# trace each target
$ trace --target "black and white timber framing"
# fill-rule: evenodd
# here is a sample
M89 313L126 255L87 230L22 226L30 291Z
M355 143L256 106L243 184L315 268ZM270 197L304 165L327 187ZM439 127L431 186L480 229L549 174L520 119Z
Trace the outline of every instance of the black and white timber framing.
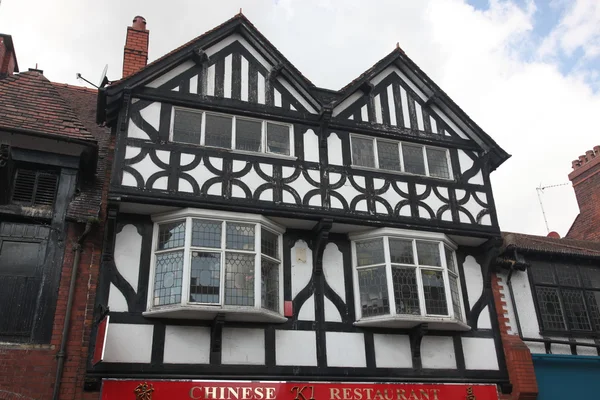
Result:
M108 123L117 137L109 197L112 208L107 222L102 274L97 296L98 311L110 308L110 328L115 338L134 338L137 355L125 360L111 354L105 362L89 367L89 378L125 377L377 381L486 382L507 383L507 376L490 286L489 258L499 231L489 174L509 156L453 103L401 50L394 51L338 93L316 88L259 33L242 14L153 63L136 74L99 91L98 121ZM284 323L274 324L223 321L165 320L143 317L147 308L152 252L153 212L184 207L248 213L286 220L321 222L321 231L289 226L283 236L283 301L292 302L293 315ZM346 233L336 230L340 226L386 227L435 232L467 239L457 249L464 309L471 329L465 332L445 330L373 328L356 327L350 242ZM293 135L293 157L220 149L171 141L173 116L176 107L236 115L291 124ZM355 134L449 149L451 175L446 179L352 167L350 135ZM316 358L293 362L287 348L300 339L315 346ZM312 265L298 275L293 255L300 248L311 257ZM357 358L341 362L339 345L351 346ZM399 364L382 356L388 350L397 357L406 351ZM232 355L232 348L248 356L246 363ZM188 356L177 355L183 346L188 346ZM481 352L491 352L486 362L479 359Z

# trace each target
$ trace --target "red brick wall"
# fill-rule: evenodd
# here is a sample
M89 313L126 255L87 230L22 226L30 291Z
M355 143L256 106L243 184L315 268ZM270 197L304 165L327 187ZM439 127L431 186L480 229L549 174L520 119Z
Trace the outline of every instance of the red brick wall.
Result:
M509 334L508 320L503 310L506 309L506 300L501 290L500 279L495 273L492 278L492 287L495 305L497 311L500 330L503 347L510 381L513 386L512 394L500 398L503 400L536 400L538 391L536 379L531 354L527 346L517 335Z
M12 75L14 71L16 62L14 52L7 49L6 44L3 37L0 37L0 76L7 75Z
M580 213L573 224L566 237L572 239L600 241L600 146L596 146L592 151L588 151L584 156L573 162L574 171L569 175L569 179L572 181L580 211Z
M127 27L127 37L124 51L123 72L122 78L124 78L136 72L146 66L148 57L149 34L149 30L138 30L132 27Z

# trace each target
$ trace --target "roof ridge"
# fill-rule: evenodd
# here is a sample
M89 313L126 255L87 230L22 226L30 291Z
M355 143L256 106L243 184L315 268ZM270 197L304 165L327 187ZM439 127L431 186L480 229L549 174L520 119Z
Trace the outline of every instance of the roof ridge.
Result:
M65 83L55 82L50 81L51 84L57 87L61 87L70 89L86 91L87 92L96 93L99 91L96 89L90 88L83 86L73 85Z

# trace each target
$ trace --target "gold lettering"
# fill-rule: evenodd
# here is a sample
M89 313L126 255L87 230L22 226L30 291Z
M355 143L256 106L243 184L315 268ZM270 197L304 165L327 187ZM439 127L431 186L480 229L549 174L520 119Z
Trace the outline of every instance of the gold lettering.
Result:
M388 400L392 400L392 396L389 391L390 390L386 389L384 391L385 395L385 399Z
M414 390L411 390L411 392L409 396L409 400L420 400L417 396Z
M202 398L201 394L196 394L194 393L198 390L202 391L202 387L195 386L190 389L189 396L192 399L200 399Z
M242 387L242 398L243 400L247 400L251 398L251 396L250 396L252 392L250 387Z
M239 388L227 387L227 400L231 400L232 396L231 398L232 395L236 400L239 399Z
M367 392L367 400L372 400L372 397L371 397L373 390L372 388L364 388L365 392Z
M351 393L349 388L344 388L342 389L343 393L343 400L351 400Z
M339 389L337 388L330 388L330 398L331 400L335 399L340 400Z
M314 386L304 386L300 387L294 386L296 387L292 387L291 391L296 393L294 400L314 400ZM307 389L309 389L311 393L310 392L310 396L308 399L303 392Z
M384 400L382 395L380 391L381 390L376 390L375 397L374 395L374 400Z
M264 389L261 387L257 387L259 388L255 388L254 393L255 391L255 396L257 400L262 400L264 397Z
M275 398L275 388L271 387L267 387L269 388L266 388L266 400L274 400Z
M438 389L431 389L431 393L432 391L434 396L433 399L434 400L439 400L438 394L440 390Z
M396 392L397 400L407 400L405 394L405 390L403 389L397 389Z
M362 392L359 388L355 388L354 391L354 398L357 400L361 400L363 396Z
M218 399L217 394L217 387L205 387L204 394L205 392L204 397L206 399Z
M424 389L420 389L420 395L421 399L419 400L428 400L430 399L429 395L428 390Z

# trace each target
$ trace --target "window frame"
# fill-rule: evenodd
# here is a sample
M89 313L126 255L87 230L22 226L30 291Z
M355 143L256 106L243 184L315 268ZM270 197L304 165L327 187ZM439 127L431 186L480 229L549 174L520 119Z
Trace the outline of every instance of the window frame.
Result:
M284 322L288 319L284 317L283 260L283 239L284 227L260 215L210 210L190 209L152 215L153 227L150 268L146 310L143 314L147 316L168 316L169 312L181 310L189 311L201 319L203 313L213 313L262 314L265 320L271 322ZM225 253L229 252L249 254L253 252L255 257L254 272L254 306L232 305L225 304ZM221 253L219 297L219 303L190 302L191 264L191 255L193 251L217 252ZM154 305L154 299L156 264L156 255L173 251L183 251L183 261L181 299L179 303L160 305ZM263 257L279 263L278 311L275 311L262 307L261 262ZM222 222L221 243L221 248L211 248L192 246L192 222L195 218ZM226 250L226 231L223 231L227 223L255 224L254 251L232 250ZM185 241L183 247L172 248L161 250L157 250L159 226L178 221L185 221ZM261 252L261 240L262 228L278 235L278 260Z
M600 293L600 287L596 288L590 285L585 285L586 280L580 268L600 268L594 264L577 261L573 263L558 262L554 262L546 260L533 260L530 267L528 268L527 273L539 327L539 334L544 335L595 338L600 338L600 329L596 329L590 310L591 309L586 294L588 292L595 292ZM549 329L545 328L541 304L537 292L538 287L552 288L556 289L560 303L565 330ZM591 330L571 329L569 323L564 305L563 290L575 290L582 293L583 303ZM565 285L560 283L556 268L565 265L575 268L577 276L580 282L580 286ZM553 278L556 283L552 284L548 283L536 283L533 271L531 269L534 265L538 265L542 268L551 268Z
M200 146L211 149L215 149L244 154L260 155L278 158L296 159L294 142L294 124L290 123L237 115L211 111L174 106L171 115L169 130L169 142L176 143L185 145ZM175 115L177 110L181 111L201 114L201 119L200 138L199 143L195 143L179 142L174 140ZM205 145L206 133L206 114L223 117L231 118L232 123L231 130L231 148ZM236 149L236 122L237 118L261 123L261 151L244 150ZM282 154L268 151L267 140L267 126L269 123L288 127L289 139L289 155Z
M449 150L449 149L441 147L402 141L359 134L351 133L350 136L350 148L351 164L352 168L371 170L383 171L387 173L400 174L404 174L416 176L421 176L448 181L455 180L452 168L451 156ZM400 170L393 170L379 167L378 147L377 145L378 141L397 144L399 153ZM374 167L363 166L355 164L353 151L352 150L352 138L372 140L373 146ZM403 144L422 147L423 159L425 171L425 174L417 174L405 171ZM432 176L429 169L429 164L427 156L427 150L428 148L445 152L449 178L447 178Z
M374 326L391 326L382 324L388 322L393 325L395 320L398 325L404 326L404 322L425 323L431 322L445 324L453 324L457 330L469 330L470 328L466 323L466 315L460 276L461 272L458 266L456 254L457 245L444 234L425 232L419 232L389 228L382 228L366 233L348 235L351 243L353 290L355 305L356 320L355 325ZM384 260L389 308L389 313L363 317L362 312L358 274L359 269L372 267L372 265L358 266L356 243L367 241L382 238L384 250ZM393 266L408 267L414 269L416 277L420 315L397 313L392 274ZM421 271L428 270L442 271L444 282L444 291L446 298L447 315L433 314L427 314L426 309L425 298ZM389 244L390 239L412 240L414 264L392 263ZM419 265L416 245L417 241L437 242L440 256L441 266ZM449 273L456 278L457 285L460 317L455 316L454 305L450 286ZM445 253L445 246L452 250L452 257L456 271L452 272L448 269Z

